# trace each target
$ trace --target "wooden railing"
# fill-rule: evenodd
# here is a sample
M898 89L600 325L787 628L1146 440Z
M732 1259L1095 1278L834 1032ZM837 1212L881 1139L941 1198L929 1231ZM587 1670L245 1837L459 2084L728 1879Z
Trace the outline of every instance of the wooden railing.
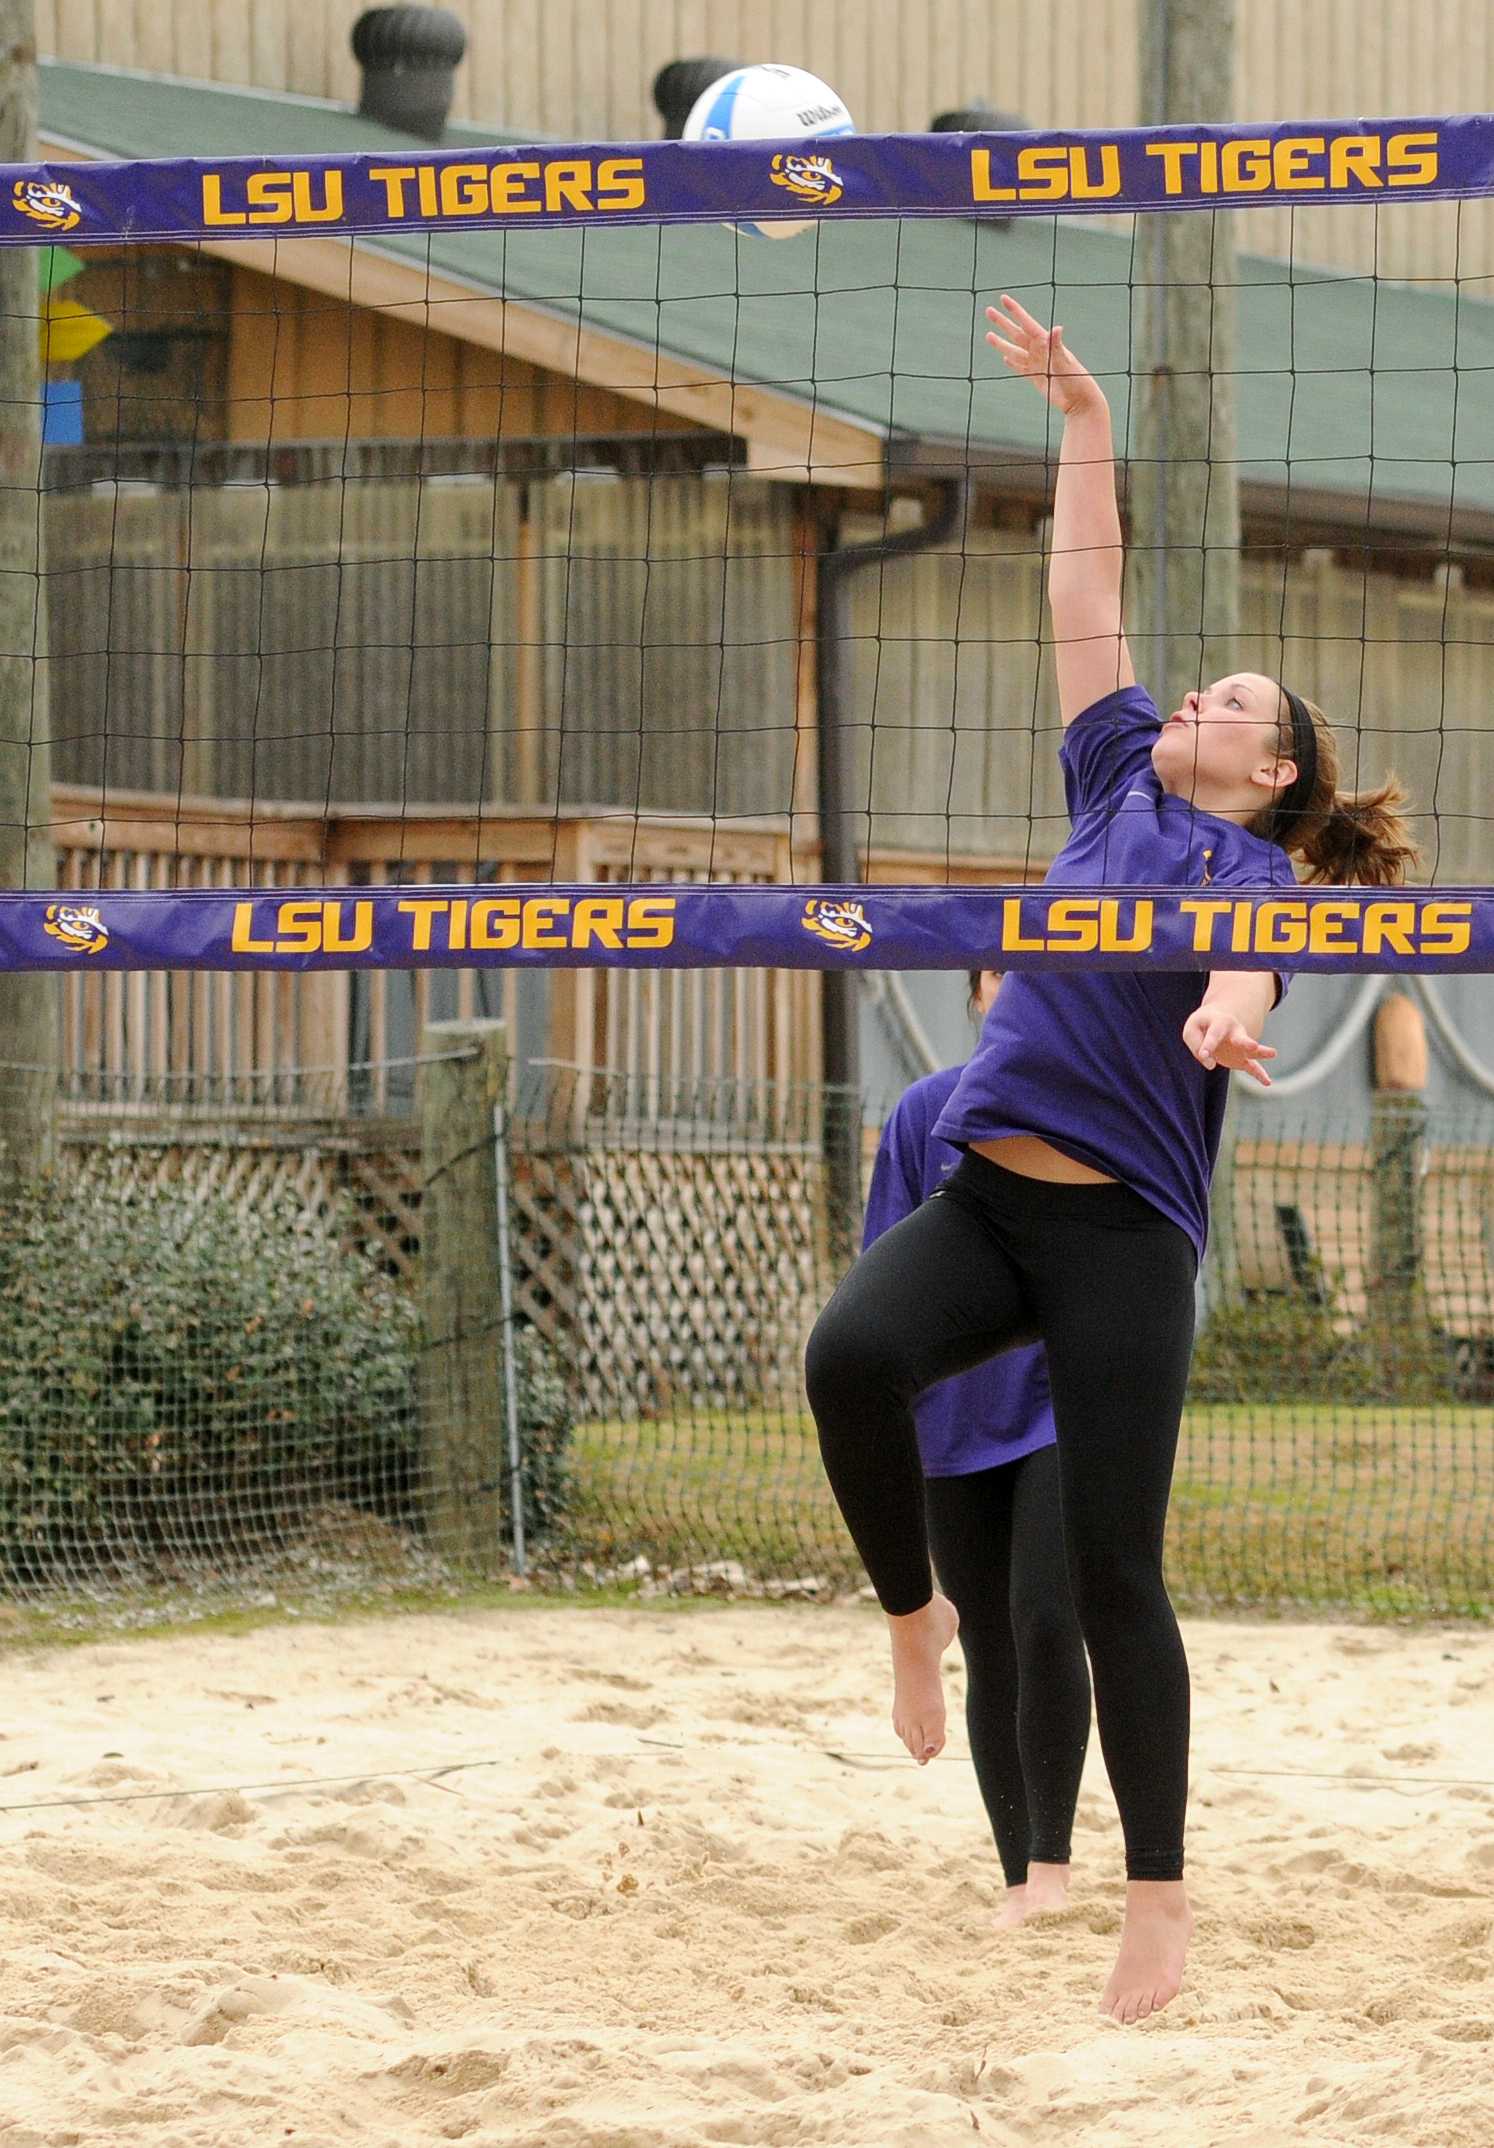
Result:
M809 1083L822 1077L820 998L812 972L725 969L688 972L554 970L541 993L523 993L518 972L70 973L63 978L63 1064L69 1076L222 1081L316 1068L342 1074L354 1062L377 1067L415 1049L426 1021L437 1016L501 1015L527 1055L667 1083L718 1079ZM469 818L439 808L331 813L312 807L60 787L54 792L59 885L68 890L350 886L484 879L508 882L679 881L732 885L814 883L818 846L791 840L782 826L721 825L696 817L571 811L554 817L501 807ZM1009 861L875 852L863 861L872 883L989 883L1028 875ZM365 1103L376 1112L389 1104L376 1070Z

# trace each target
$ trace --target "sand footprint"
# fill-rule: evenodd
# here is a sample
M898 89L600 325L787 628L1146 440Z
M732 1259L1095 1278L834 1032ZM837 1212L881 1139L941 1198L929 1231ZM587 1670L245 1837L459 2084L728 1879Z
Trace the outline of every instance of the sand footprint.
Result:
M836 1848L836 1857L863 1870L877 1872L901 1872L905 1867L907 1855L884 1834L872 1829L852 1827L843 1834Z
M899 1929L900 1919L889 1913L883 1912L870 1914L857 1919L842 1927L844 1938L853 1945L864 1945L871 1944L890 1935Z
M569 1720L579 1723L603 1723L643 1730L654 1728L667 1719L667 1710L659 1707L643 1707L622 1702L599 1701L574 1714Z
M1494 2041L1494 2020L1482 2017L1456 2017L1436 2025L1435 2034L1447 2041L1463 2043L1482 2043Z
M1271 1914L1245 1920L1241 1928L1245 1936L1255 1944L1271 1951L1306 1951L1316 1944L1318 1935L1314 1926L1302 1919L1276 1914Z
M224 1983L209 1991L181 2025L180 2040L187 2047L222 2043L241 2025L260 2017L301 2017L324 2029L332 2024L387 2040L392 2022L406 2027L415 2017L404 2001L376 2002L305 1977L273 1974L243 1976Z
M238 1835L263 1818L262 1812L238 1791L227 1791L164 1800L153 1815L157 1824L190 1832Z
M407 1802L406 1792L397 1784L368 1780L343 1785L327 1792L328 1801L348 1805L377 1805L404 1806Z
M347 1819L334 1819L322 1823L284 1832L271 1847L333 1849L360 1858L379 1860L394 1865L402 1852L411 1848L415 1838L401 1838L389 1830Z
M467 2045L451 2042L413 2052L391 2067L372 2069L364 2079L386 2079L429 2092L442 2099L463 2097L491 2090L501 2082L513 2063L513 2052L494 2049L485 2044Z

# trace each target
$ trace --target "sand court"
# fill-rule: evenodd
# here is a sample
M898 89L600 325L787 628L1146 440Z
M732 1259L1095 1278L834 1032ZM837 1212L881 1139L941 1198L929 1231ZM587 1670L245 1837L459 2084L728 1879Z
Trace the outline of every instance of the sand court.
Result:
M1191 1876L1200 1929L1183 1997L1151 2025L1120 2032L1096 2018L1122 1903L1117 1825L1095 1749L1079 1808L1074 1906L1062 1917L1000 1937L990 1927L1002 1887L957 1721L949 1755L920 1772L889 1730L882 1625L871 1608L743 1605L597 1610L523 1603L510 1608L124 1641L9 1657L0 1785L7 1876L0 1969L0 2134L9 2148L432 2148L449 2141L517 2148L951 2148L972 2140L1275 2148L1287 2141L1459 2148L1494 2137L1494 1643L1485 1630L1195 1622L1187 1630L1196 1684Z

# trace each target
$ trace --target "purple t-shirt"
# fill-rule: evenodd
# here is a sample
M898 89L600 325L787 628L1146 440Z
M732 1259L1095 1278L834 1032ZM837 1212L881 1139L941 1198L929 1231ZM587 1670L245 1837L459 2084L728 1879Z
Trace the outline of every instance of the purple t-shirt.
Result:
M1018 1348L927 1389L914 1406L923 1474L932 1477L964 1475L1012 1462L1055 1441L1045 1350L1039 1345ZM958 1068L928 1075L905 1091L884 1128L874 1167L865 1220L862 1250L921 1204L961 1160L959 1150L934 1135L933 1127L961 1075Z
M1228 1091L1227 1069L1205 1070L1183 1044L1182 1028L1203 997L1206 973L1038 971L1009 972L987 1017L979 1043L934 1131L953 1144L1020 1134L1038 1135L1066 1154L1128 1185L1189 1234L1201 1258L1207 1234L1209 1186L1219 1145ZM1073 719L1060 750L1072 831L1046 876L1046 884L1081 888L1296 885L1288 855L1277 845L1164 791L1150 760L1162 720L1148 692L1134 685L1109 694Z

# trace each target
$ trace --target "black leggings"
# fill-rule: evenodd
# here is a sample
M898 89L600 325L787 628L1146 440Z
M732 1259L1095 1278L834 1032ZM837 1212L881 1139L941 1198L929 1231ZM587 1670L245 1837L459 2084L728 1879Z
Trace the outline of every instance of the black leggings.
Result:
M1024 1883L1029 1861L1066 1865L1071 1855L1071 1832L1089 1734L1091 1696L1087 1664L1065 1570L1056 1448L1050 1445L1012 1462L975 1473L926 1480L928 1539L941 1586L960 1613L960 1640L967 1667L966 1723L977 1780L1009 1887Z
M971 1152L937 1193L872 1245L841 1284L809 1339L807 1388L832 1489L883 1608L894 1616L922 1608L932 1593L923 1484L911 1404L922 1389L1014 1345L1040 1340L1046 1344L1056 1423L1066 1551L1073 1600L1090 1657L1099 1734L1125 1837L1129 1878L1164 1881L1182 1876L1189 1715L1188 1667L1162 1576L1163 1531L1192 1340L1195 1254L1188 1236L1141 1197L1120 1184L1060 1185L1021 1177Z

